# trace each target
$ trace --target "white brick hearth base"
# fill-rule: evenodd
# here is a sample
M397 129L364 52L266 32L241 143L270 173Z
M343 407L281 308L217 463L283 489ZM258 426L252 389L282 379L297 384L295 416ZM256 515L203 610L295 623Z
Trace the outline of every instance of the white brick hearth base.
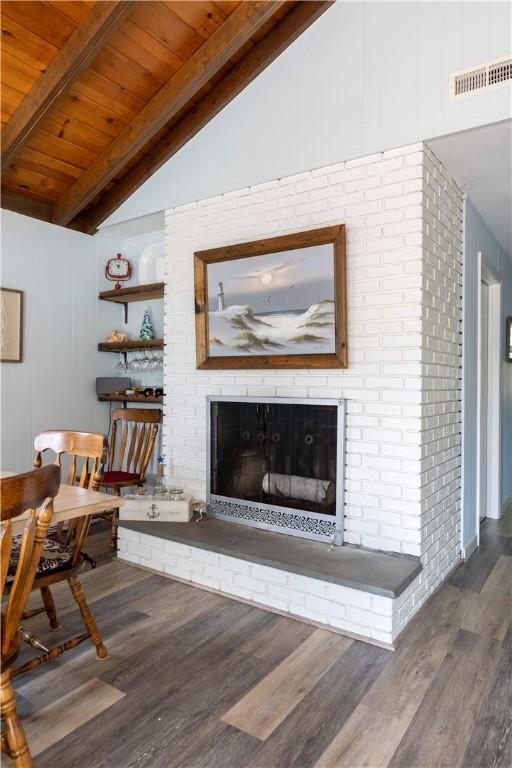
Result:
M118 558L126 561L192 584L222 593L240 600L256 604L276 612L292 616L376 643L391 646L396 635L392 628L398 624L400 597L396 600L270 567L137 532L120 526Z

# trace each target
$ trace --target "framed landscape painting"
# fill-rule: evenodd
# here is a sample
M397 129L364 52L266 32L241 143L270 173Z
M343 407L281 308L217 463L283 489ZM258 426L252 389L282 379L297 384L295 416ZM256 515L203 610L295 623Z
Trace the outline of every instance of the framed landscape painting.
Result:
M203 251L195 252L196 347L197 367L203 369L295 368L344 368L348 365L345 246L345 226L340 225Z

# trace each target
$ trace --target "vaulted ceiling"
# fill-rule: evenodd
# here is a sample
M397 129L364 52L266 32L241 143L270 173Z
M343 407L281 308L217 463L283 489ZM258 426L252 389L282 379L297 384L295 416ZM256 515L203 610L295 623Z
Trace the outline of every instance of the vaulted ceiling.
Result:
M266 1L186 0L182 2L62 0L4 0L1 4L2 38L1 83L2 207L92 234L115 209L207 123L328 8L332 1L301 0L297 2Z

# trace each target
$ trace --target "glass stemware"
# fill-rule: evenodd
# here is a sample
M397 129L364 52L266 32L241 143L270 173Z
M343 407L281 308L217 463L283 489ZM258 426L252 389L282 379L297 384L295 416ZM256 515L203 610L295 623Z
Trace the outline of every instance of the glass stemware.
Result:
M116 371L120 372L121 373L127 373L128 369L127 360L126 360L123 352L120 352L120 357L119 361L116 365Z
M130 364L130 371L136 372L141 370L141 358L135 352L135 356L131 359Z
M150 355L151 353L147 350L144 351L144 356L141 358L140 362L140 366L141 370L146 371L150 369L151 365L152 359Z

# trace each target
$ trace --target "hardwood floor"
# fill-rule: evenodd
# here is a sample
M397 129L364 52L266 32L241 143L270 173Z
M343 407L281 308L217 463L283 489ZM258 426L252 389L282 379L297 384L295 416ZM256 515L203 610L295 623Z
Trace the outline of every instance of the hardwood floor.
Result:
M509 521L483 523L481 549L456 572L412 622L395 653L362 643L137 569L110 558L108 526L95 526L86 549L100 563L97 569L84 574L82 582L109 651L108 659L97 661L92 646L84 644L50 664L15 680L19 706L37 768L358 768L364 766L403 768L498 768L512 765L512 527ZM53 591L63 629L50 634L41 615L30 622L41 638L74 632L80 618L63 584Z

